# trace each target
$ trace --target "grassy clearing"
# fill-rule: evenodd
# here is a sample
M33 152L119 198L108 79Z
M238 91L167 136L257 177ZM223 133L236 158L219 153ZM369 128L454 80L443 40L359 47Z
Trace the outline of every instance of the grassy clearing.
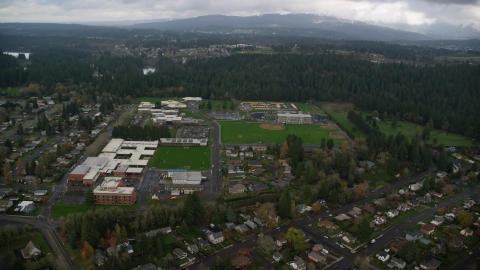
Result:
M75 205L69 204L57 203L54 209L51 214L52 217L57 218L61 217L62 216L67 216L68 214L72 214L84 212L91 210L103 208L103 209L113 207L118 207L125 210L135 210L139 208L141 204L125 205L118 205L114 206L110 205Z
M260 128L260 124L237 121L219 121L221 128L222 143L283 143L289 134L295 134L298 136L302 137L304 143L309 144L319 144L322 138L329 139L329 134L333 131L320 128L318 125L285 125L285 130L268 130ZM334 139L335 144L340 144L345 140ZM239 133L241 136L239 139Z
M304 113L312 113L321 115L325 115L324 111L323 111L319 108L318 107L311 104L298 103L294 103L297 107L300 110Z
M347 119L347 114L345 113L338 113L330 112L330 114L342 127L350 132L356 137L361 137L366 138L366 134L359 130L358 129L354 124Z
M142 98L137 98L133 99L132 103L150 102L153 103L162 101L171 100L175 98L163 98L145 97L140 97Z
M190 147L186 149L183 147L159 147L156 152L154 157L151 160L149 166L154 167L158 169L175 169L179 168L182 169L186 166L190 166L190 170L208 170L210 167L210 147Z
M19 87L10 87L6 88L1 88L0 91L2 93L8 93L6 92L14 93L18 93L21 88Z
M146 124L144 125L149 126L153 124L153 119L151 118L149 118L146 123Z
M249 54L249 53L253 54L257 53L258 54L271 54L275 52L271 49L259 49L257 50L251 50L239 51L235 51L236 54Z
M226 109L222 109L223 103L223 101L219 100L204 100L205 105L206 104L209 102L210 102L212 106L212 110L219 111L230 111L231 103L230 101L226 101Z
M480 56L439 56L434 58L435 61L441 61L445 60L456 61L472 61L479 62L480 60Z

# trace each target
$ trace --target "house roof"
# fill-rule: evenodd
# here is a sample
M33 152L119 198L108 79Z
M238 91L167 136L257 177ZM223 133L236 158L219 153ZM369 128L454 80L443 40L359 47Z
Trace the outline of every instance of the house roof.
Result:
M41 253L40 246L38 244L34 243L31 241L29 241L29 242L23 250L22 248L22 253L29 256L32 255L32 251L33 253L35 249L38 249Z
M243 266L249 264L251 260L250 259L250 258L242 254L236 254L235 256L231 258L231 261L232 265L237 266Z
M413 237L419 237L423 236L423 232L420 230L413 230L415 231L410 231L405 234Z
M230 189L229 187L229 193L236 193L240 191L246 191L246 189L245 185L241 184L237 184L233 185Z
M399 265L407 264L406 263L406 262L400 258L394 257L392 257L391 260L391 262L393 262Z
M365 203L364 210L370 211L368 212L372 213L375 212L375 206L369 203L367 203L366 205Z
M317 260L318 261L325 261L326 259L325 257L317 253L313 252L309 252L308 255L308 256L313 258Z
M222 232L217 232L210 235L214 238L212 239L219 239L224 237Z
M178 248L175 248L173 251L174 254L180 257L183 256L187 255L188 254L184 251Z
M426 224L422 226L422 230L427 231L429 232L434 230L435 228L436 227L432 224Z
M433 258L431 258L431 259L420 264L427 267L431 266L430 267L436 268L440 266L441 264L441 262Z
M263 183L259 183L259 184L251 186L250 185L250 189L253 191L262 190L268 189L268 185L267 185Z

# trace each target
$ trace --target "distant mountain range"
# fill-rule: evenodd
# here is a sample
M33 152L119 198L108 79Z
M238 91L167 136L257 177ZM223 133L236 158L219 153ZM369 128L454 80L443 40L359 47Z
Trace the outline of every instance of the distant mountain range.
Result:
M310 14L288 14L284 15L276 14L266 14L264 15L243 17L237 16L211 15L196 17L193 18L141 23L134 24L127 27L136 29L147 28L166 30L205 31L214 33L235 31L236 32L271 34L284 34L327 38L348 39L377 40L387 41L410 40L453 39L465 39L480 38L480 32L472 27L466 27L441 24L415 26L396 24L385 24L361 22L362 21L347 20L329 16Z

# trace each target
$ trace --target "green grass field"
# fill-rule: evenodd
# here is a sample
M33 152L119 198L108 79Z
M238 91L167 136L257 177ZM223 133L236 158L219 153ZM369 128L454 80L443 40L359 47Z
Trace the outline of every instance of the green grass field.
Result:
M416 124L404 121L397 121L398 127L394 129L391 125L391 121L387 121L385 122L378 122L381 131L386 134L387 137L391 135L396 136L399 132L408 138L412 138L417 131L420 135L422 133L424 127ZM429 142L433 143L434 139L437 138L437 144L442 144L446 146L472 146L473 144L472 140L464 136L458 134L450 133L448 134L442 130L435 129L430 133L430 137ZM330 115L346 129L352 133L357 137L366 138L366 135L361 131L356 128L355 125L347 119L347 114L338 113L330 112ZM356 110L357 113L363 113L363 115L368 115L370 114L360 111ZM352 131L352 127L357 129L355 131Z
M160 146L157 150L154 157L150 159L150 167L154 167L158 169L182 169L186 166L190 166L189 170L208 170L210 167L210 147L189 147L187 150L183 147L164 147Z
M87 212L85 211L103 208L118 207L125 210L135 210L139 208L141 204L125 205L119 205L115 206L107 205L75 205L71 204L57 203L51 214L52 217L57 218L58 218L62 216L66 216L69 214L73 214L83 212Z
M298 108L304 113L312 113L321 115L325 115L325 113L320 109L318 107L311 104L299 103L294 103L297 107Z
M8 88L1 88L0 92L5 93L9 92L12 93L18 93L21 88L19 87L10 87Z
M272 49L259 49L257 50L251 50L239 51L235 51L236 54L246 54L250 53L255 54L253 53L265 54L269 54L274 53Z
M439 56L434 58L435 61L441 61L445 60L456 61L471 61L480 62L480 56Z
M144 125L149 126L153 124L153 119L151 118L149 118L146 123L146 124Z
M318 125L285 125L285 130L268 130L261 128L259 123L250 123L238 121L219 121L221 128L222 143L280 143L284 142L289 134L295 134L298 136L302 137L304 143L309 144L320 144L321 139L324 138L329 139L329 134L333 131L320 128ZM345 140L334 139L334 143L338 145ZM241 134L241 138L239 138L239 134Z
M140 97L142 98L137 98L133 99L132 103L138 103L136 104L143 102L149 102L153 103L161 101L171 100L175 98L163 98L145 97Z
M218 100L204 100L205 105L210 101L212 105L212 110L214 110L221 111L225 109L222 109L223 103L223 101L219 100ZM230 110L231 103L232 102L228 101L226 103L227 108L224 110ZM205 108L206 110L206 105Z

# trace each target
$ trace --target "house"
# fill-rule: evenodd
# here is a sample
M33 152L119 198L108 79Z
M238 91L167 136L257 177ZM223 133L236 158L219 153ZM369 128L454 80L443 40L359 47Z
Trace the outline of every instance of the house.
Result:
M390 210L386 212L388 213L386 213L389 218L393 218L399 215L399 210L393 209L395 210Z
M319 253L320 251L324 249L323 245L321 244L316 244L312 247L312 251Z
M361 175L365 173L365 169L360 167L356 167L358 168L355 168L355 174Z
M319 254L312 251L308 253L308 258L312 261L316 263L321 262L327 261L325 260L327 259L323 256Z
M266 170L263 168L255 167L251 167L253 168L250 168L249 172L254 175L259 176L265 172Z
M435 230L435 225L431 224L427 224L423 225L421 229L422 231L425 235L429 235L433 233Z
M417 200L421 203L426 204L431 202L432 201L430 197L428 196L424 196L422 197L418 197Z
M226 150L225 155L228 157L238 157L239 153L238 152L234 152L230 150Z
M171 227L164 227L166 228L162 228L155 230L150 231L145 234L149 237L153 237L157 235L158 233L167 234L172 232L172 231Z
M342 240L346 242L347 243L354 243L356 242L356 238L351 235L352 234L345 233L342 238Z
M287 243L287 241L284 235L281 235L277 237L275 242L278 247L280 248Z
M445 220L446 219L442 216L435 216L435 217L430 223L436 226L438 226L442 224Z
M423 237L423 231L419 230L415 230L413 231L407 232L406 235L405 239L409 241L415 241Z
M9 209L13 204L13 202L9 200L0 200L0 212L3 212Z
M36 190L34 193L34 195L39 196L44 196L49 192L46 190Z
M332 222L328 220L322 220L324 221L319 221L318 224L319 228L324 227L330 230L335 230L339 228L339 226Z
M350 217L345 214L342 213L338 215L335 217L335 221L336 219L337 221L342 222L347 220L351 220L351 217Z
M204 250L209 249L210 247L210 246L206 240L199 238L198 241L199 246Z
M270 160L274 160L275 159L275 155L263 154L262 153L262 158L265 159Z
M407 240L402 238L398 238L397 240L396 238L390 246L391 251L397 253L404 244L408 242Z
M426 270L434 270L438 268L441 264L441 262L433 258L430 259L430 260L423 262L420 264L420 268Z
M389 268L393 268L395 267L401 269L405 268L406 264L406 262L405 261L401 259L396 257L392 257L390 261L387 265Z
M248 220L243 223L252 229L252 230L257 228L258 227L257 224L256 224L250 220Z
M291 168L292 170L291 166L287 166L289 165L285 166L284 170L284 174L291 174Z
M229 223L225 223L225 227L229 229L233 229L235 226L235 224L231 222L227 222Z
M178 259L182 259L186 258L188 254L186 252L179 248L175 248L173 251L173 253Z
M254 153L252 152L245 152L245 158L253 158L254 157Z
M188 246L187 245L187 249L190 253L195 254L199 252L199 249L197 245L193 244Z
M361 168L362 167L370 169L374 166L375 166L375 163L371 161L370 161L366 160L368 161L363 161L359 162Z
M357 207L353 207L353 209L347 213L348 215L353 217L354 216L359 215L363 212L362 211L361 209Z
M374 223L377 225L381 225L386 223L387 221L385 217L385 216L374 215Z
M262 152L267 150L267 146L265 145L255 145L251 146L252 150L257 151L258 151Z
M262 167L262 165L263 165L261 161L255 160L249 160L248 162L248 166L251 167Z
M279 262L281 260L282 256L282 254L280 252L276 251L272 256L274 261L277 262Z
M254 217L253 221L260 226L264 226L265 225L258 217Z
M258 183L260 184L250 186L249 188L253 191L257 191L266 190L269 188L268 185L267 185L263 183Z
M431 248L431 253L435 255L444 254L446 251L446 244L444 242L440 242L436 244Z
M371 213L374 213L376 208L375 207L375 206L369 203L368 203L364 205L363 209Z
M404 212L410 210L410 206L408 204L404 203L400 204L397 208L398 211L400 211Z
M419 190L422 189L423 185L423 183L421 182L417 182L419 183L411 184L409 187L410 190L414 192Z
M461 230L460 233L462 235L467 236L471 236L473 235L473 231L469 228L465 228Z
M39 245L34 243L31 241L29 241L25 248L20 250L22 255L24 259L36 258L42 254L41 250Z
M447 172L443 171L439 172L436 174L437 177L442 178L446 177L448 175Z
M409 200L408 203L411 207L415 208L415 207L419 206L419 202L416 200Z
M213 244L217 244L222 242L224 241L224 237L222 232L218 232L210 234L207 236L209 241Z
M312 209L312 207L308 206L305 204L297 204L295 208L297 212L303 214L304 212L311 211Z
M453 221L454 217L455 219L455 214L453 213L447 213L444 215L445 219L446 219L450 221Z
M229 193L232 194L242 194L246 192L247 190L245 186L246 185L240 184L236 184L234 185L230 188L229 189Z
M390 258L390 255L384 251L382 250L383 251L379 251L376 255L376 256L380 261L385 262Z
M29 214L33 212L37 209L35 205L34 204L30 204L26 206L25 206L22 211L24 213Z
M374 200L374 204L378 206L382 206L386 205L386 199L384 198L379 198Z
M234 229L240 233L242 234L248 232L250 230L245 224L241 224L234 227Z
M106 258L103 251L99 249L95 249L94 253L95 257L95 264L99 265L97 266L102 266L104 263L106 259Z
M231 264L237 269L244 269L248 266L253 262L251 258L240 253L236 254L231 258Z
M306 270L306 265L305 261L302 260L302 259L298 259L290 263L290 267L295 270Z

